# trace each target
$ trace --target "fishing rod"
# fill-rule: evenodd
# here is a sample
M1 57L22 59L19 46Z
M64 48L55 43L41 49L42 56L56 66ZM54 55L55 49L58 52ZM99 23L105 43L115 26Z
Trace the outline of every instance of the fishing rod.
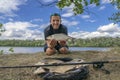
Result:
M82 62L68 63L55 63L51 64L37 65L30 65L16 66L0 66L0 68L4 68L2 69L9 68L26 68L37 67L35 68L42 67L46 67L59 66L73 65L78 65L82 64L80 65L87 64L93 64L93 67L96 68L102 68L103 67L105 63L115 63L120 62L120 60L111 60L109 61L98 61L86 62Z

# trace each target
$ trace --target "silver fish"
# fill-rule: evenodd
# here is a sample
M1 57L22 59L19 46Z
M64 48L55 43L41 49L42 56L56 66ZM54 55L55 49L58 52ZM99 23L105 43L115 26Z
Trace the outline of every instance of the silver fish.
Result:
M71 39L71 40L76 39L72 37L62 33L58 33L60 34L54 34L47 37L47 39L54 39L58 41L62 40L66 40Z
M34 74L40 74L46 72L46 70L50 71L50 72L64 73L72 69L79 68L84 66L89 66L85 64L85 65L80 65L79 63L78 65L65 65L65 66L58 66L56 67L56 66L49 67L49 66L48 67L39 67L39 68L37 68L37 70L34 71ZM63 63L64 64L64 63L78 63L78 62L86 62L84 60L80 59L79 58L73 59L71 61L67 61L67 62L61 61L61 60L57 60L57 59L60 59L60 58L46 58L42 60L36 64L34 65L46 65L46 64L53 64L53 65L57 63L57 64L62 64ZM66 58L66 59L69 59L69 58ZM62 60L63 58L61 58ZM65 59L65 58L64 59ZM71 59L71 58L70 58Z

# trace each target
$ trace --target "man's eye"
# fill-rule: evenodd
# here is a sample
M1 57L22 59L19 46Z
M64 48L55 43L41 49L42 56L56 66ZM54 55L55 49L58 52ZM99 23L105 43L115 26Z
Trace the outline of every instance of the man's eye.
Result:
M57 21L55 22L59 22L59 20L52 20L53 22Z

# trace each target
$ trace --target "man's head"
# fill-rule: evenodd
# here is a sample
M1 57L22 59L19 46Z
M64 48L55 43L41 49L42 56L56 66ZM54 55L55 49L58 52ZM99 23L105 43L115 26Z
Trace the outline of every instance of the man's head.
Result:
M51 15L50 18L50 22L53 27L53 29L58 29L60 24L61 24L61 16L57 13L55 13Z

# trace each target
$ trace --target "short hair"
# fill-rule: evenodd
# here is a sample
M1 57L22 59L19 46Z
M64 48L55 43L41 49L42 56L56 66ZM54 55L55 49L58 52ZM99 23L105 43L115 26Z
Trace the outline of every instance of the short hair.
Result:
M53 13L52 15L51 13L50 20L52 16L59 16L60 18L61 20L61 18L60 14L57 13Z

